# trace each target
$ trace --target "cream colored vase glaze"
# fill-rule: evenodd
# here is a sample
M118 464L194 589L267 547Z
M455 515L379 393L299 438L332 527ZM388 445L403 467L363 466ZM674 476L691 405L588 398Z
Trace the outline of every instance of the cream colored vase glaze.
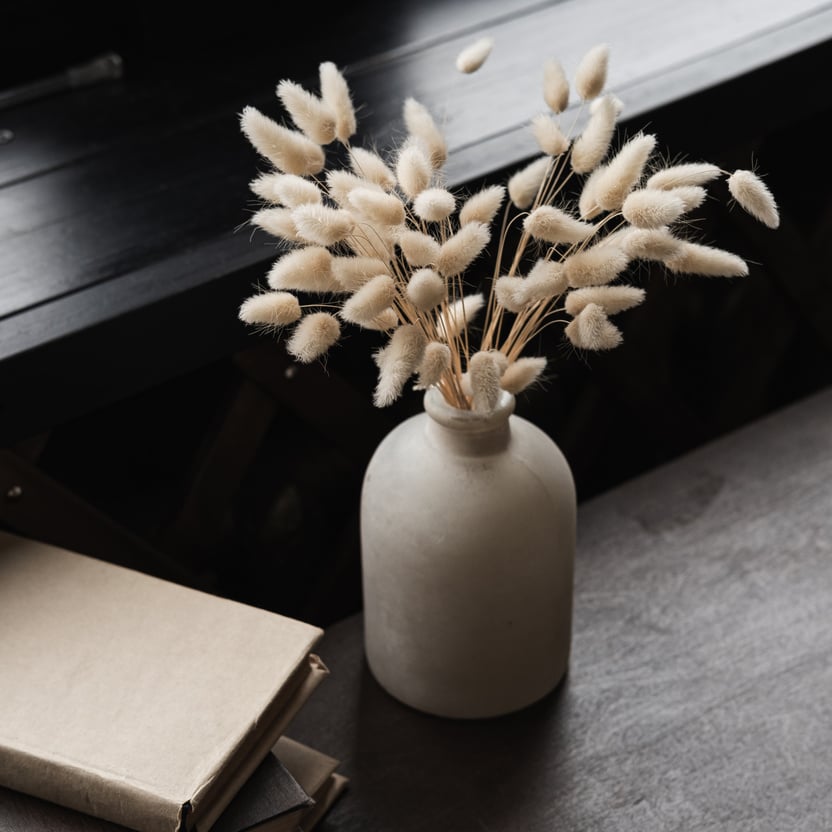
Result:
M370 670L382 687L399 700L421 711L446 717L481 718L511 713L540 699L555 688L567 670L570 654L577 497L570 467L552 438L528 421L514 414L514 397L504 392L497 410L487 416L449 406L436 389L425 393L425 410L401 423L380 443L366 470L361 497L361 535L365 649Z

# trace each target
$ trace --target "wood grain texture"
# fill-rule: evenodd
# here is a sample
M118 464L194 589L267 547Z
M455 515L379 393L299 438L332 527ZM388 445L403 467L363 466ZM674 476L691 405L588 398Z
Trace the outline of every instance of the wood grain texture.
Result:
M442 830L562 830L636 832L822 830L832 826L832 764L832 596L832 388L828 388L579 506L573 657L568 677L553 695L519 714L482 722L451 721L422 715L392 700L371 677L364 663L360 614L331 626L319 650L332 675L292 725L297 737L341 758L351 788L326 821L326 832Z

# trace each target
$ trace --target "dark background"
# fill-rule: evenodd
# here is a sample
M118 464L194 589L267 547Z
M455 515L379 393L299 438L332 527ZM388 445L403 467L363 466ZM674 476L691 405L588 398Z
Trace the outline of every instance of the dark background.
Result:
M364 467L377 442L395 423L421 409L419 394L411 393L382 413L371 406L375 369L370 356L378 341L368 334L354 334L322 364L294 368L280 345L246 330L236 320L236 309L260 273L247 271L226 284L215 303L226 304L228 319L221 346L197 360L178 362L165 379L114 373L109 400L51 417L41 409L42 423L0 438L0 444L28 459L50 484L79 498L83 510L64 505L61 523L46 502L33 508L6 498L2 520L11 528L99 555L113 538L97 535L86 511L99 512L131 541L161 554L191 584L324 625L360 608L358 501ZM782 228L772 232L723 202L712 200L696 216L700 237L747 258L752 274L739 280L667 276L644 269L637 280L648 289L644 305L619 317L625 345L611 353L579 357L550 332L539 351L553 358L545 385L518 397L517 412L549 431L572 465L581 501L829 384L832 361L832 301L828 283L831 208L826 124L830 107L829 93L801 80L822 77L829 50L824 46L648 114L624 130L648 127L675 154L707 159L727 169L757 166L781 204ZM316 4L309 12L328 24L307 30L291 50L292 27L280 12L250 14L218 5L215 12L173 14L168 6L114 7L100 11L55 4L16 9L5 33L0 89L23 84L110 50L123 55L126 74L116 93L129 99L136 135L147 137L155 122L206 124L235 112L240 102L269 90L279 78L307 79L324 58L340 64L407 41L401 19L341 4ZM203 173L229 178L222 207L204 205L196 182L190 212L207 212L229 227L245 223L248 207L247 182L257 171L243 146L229 170ZM201 309L181 303L183 338L200 324ZM142 366L142 355L123 356L128 366ZM464 2L448 8L449 17L464 15ZM152 355L154 330L143 318ZM25 393L37 398L34 380ZM424 3L414 13L440 7ZM493 182L509 172L495 169Z

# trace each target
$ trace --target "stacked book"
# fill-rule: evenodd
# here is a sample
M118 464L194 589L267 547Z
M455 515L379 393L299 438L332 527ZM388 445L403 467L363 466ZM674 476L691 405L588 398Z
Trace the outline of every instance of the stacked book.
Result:
M311 624L180 585L93 558L0 532L0 828L6 830L75 829L90 832L114 832L123 828L148 832L295 832L309 832L347 784L336 759L291 739L285 729L329 671L314 651L324 632Z

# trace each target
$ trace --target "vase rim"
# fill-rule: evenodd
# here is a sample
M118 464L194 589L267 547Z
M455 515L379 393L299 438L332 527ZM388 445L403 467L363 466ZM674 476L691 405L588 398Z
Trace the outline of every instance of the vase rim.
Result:
M492 411L484 412L457 408L446 400L439 389L432 387L425 392L424 399L424 408L428 415L436 422L445 427L466 432L481 432L491 430L504 425L515 409L515 399L514 395L504 390L500 390L500 395L497 405Z

